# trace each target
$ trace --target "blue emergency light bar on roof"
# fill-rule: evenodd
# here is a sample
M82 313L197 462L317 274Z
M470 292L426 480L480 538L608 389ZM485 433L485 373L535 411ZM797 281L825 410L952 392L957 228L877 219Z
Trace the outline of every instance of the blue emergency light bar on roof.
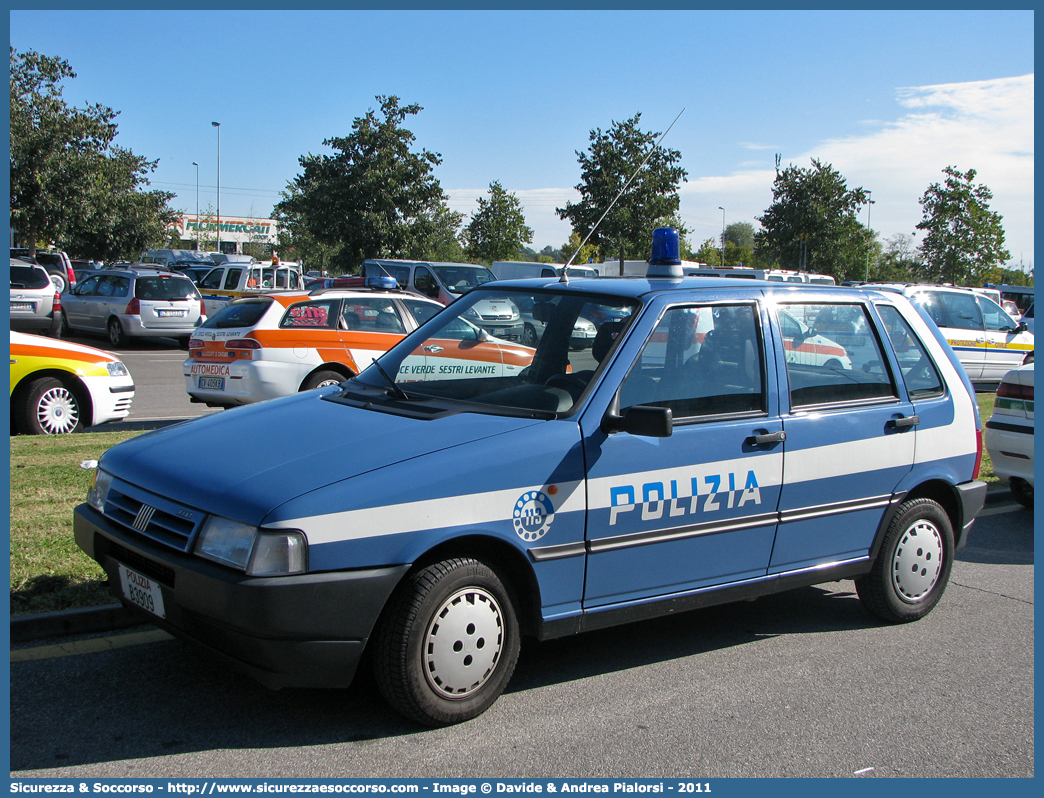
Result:
M395 290L398 286L396 278L388 275L366 277L364 285L368 288L382 290Z

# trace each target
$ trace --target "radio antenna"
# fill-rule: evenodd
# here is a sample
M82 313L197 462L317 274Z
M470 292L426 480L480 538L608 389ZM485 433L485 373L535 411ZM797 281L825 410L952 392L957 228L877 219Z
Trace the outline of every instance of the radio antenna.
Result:
M656 150L664 138L685 111L684 106L672 123L661 135L639 166L634 172L610 204L592 227L577 249L570 257L562 269L562 273L559 282L568 283L567 271L573 260L590 238L594 232L643 168Z

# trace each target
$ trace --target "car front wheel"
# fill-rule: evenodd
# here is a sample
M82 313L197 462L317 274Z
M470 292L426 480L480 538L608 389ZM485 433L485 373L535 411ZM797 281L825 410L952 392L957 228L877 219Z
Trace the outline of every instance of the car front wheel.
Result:
M950 520L943 508L933 500L921 498L901 504L889 525L879 554L869 574L855 580L857 593L864 606L874 615L888 622L906 622L921 618L934 608L946 588L954 556L954 539Z
M26 434L53 435L77 432L83 429L82 407L79 400L73 391L57 378L43 377L28 384L20 395L25 398L17 407L19 430Z
M385 699L402 714L428 726L443 726L469 720L481 714L501 695L515 668L519 650L519 627L510 594L495 570L472 558L456 558L432 564L410 575L389 605L374 638L373 664L376 680Z

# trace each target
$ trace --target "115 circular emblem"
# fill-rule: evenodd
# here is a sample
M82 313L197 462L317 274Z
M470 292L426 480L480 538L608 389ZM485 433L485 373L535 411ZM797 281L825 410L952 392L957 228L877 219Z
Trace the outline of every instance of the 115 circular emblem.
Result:
M536 541L547 533L554 519L554 507L549 497L540 491L527 491L515 503L513 514L513 522L516 533L524 540L530 542Z

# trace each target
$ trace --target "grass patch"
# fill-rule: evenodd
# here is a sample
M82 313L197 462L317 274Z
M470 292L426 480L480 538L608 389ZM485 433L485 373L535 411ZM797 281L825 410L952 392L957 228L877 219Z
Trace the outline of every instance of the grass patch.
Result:
M1006 484L1000 482L998 477L994 473L992 462L984 443L979 479L986 482L989 490L994 490L1004 488ZM992 415L995 401L995 392L976 393L983 433L985 429L985 424Z
M55 436L11 436L10 480L11 616L102 604L115 603L107 588L106 575L99 566L76 546L73 535L73 508L84 501L93 476L93 470L81 468L82 461L98 460L103 452L118 442L140 435L140 430Z

